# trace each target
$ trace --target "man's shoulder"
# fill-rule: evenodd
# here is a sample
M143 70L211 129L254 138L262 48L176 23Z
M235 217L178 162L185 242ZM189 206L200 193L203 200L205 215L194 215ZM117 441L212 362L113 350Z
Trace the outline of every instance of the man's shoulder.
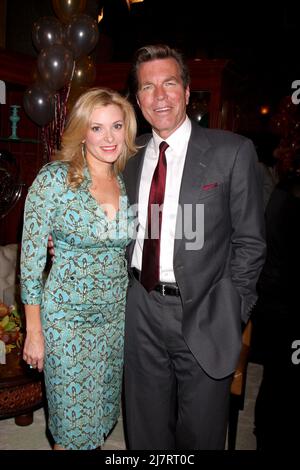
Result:
M146 133L148 134L143 134L137 137L136 142L138 149L137 153L132 157L129 159L127 163L124 172L125 179L131 171L139 166L140 158L143 153L145 148L152 137L152 133Z
M250 140L247 137L231 131L221 129L217 129L205 128L195 125L197 126L193 126L193 131L192 135L198 134L199 135L204 135L212 145L227 145L225 144L232 145L240 145L245 142Z
M152 137L152 133L144 133L146 134L142 134L136 138L136 143L138 146L142 146L147 145L149 141Z

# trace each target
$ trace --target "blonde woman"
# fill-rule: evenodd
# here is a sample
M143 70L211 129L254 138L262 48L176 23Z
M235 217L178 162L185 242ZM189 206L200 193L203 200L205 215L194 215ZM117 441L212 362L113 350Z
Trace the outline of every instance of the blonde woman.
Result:
M125 258L125 249L130 240L133 218L130 212L121 174L129 157L135 153L136 120L133 108L128 101L116 92L106 89L91 89L80 97L72 110L62 138L62 149L56 156L56 161L45 165L38 174L29 191L25 207L21 263L22 300L25 305L27 332L24 348L23 358L32 367L44 372L49 413L49 428L55 442L54 449L96 449L101 445L118 418L119 412L123 359L124 316L127 282L127 270ZM43 275L47 254L47 241L50 233L53 237L55 248L55 256L47 281L43 284Z

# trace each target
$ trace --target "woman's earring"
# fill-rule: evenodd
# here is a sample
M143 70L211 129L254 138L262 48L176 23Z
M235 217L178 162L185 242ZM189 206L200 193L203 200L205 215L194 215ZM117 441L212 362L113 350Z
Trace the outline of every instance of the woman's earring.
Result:
M86 156L86 150L85 141L83 141L81 145L81 150L83 159L85 160Z

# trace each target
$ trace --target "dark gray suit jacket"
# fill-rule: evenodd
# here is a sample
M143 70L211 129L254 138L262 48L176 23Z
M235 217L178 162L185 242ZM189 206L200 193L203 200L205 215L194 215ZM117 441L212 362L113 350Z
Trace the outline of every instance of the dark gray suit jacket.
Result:
M193 207L192 214L187 218L189 224L192 217L193 228L204 232L204 242L201 248L193 249L189 233L181 229L181 218L177 216L177 225L178 233L182 232L182 237L175 240L174 255L174 273L180 290L184 314L182 329L187 345L203 369L211 376L218 379L227 376L235 370L241 346L241 322L246 323L257 298L256 291L256 283L264 261L265 251L262 188L260 182L256 153L252 142L244 137L227 131L205 129L192 122L192 131L187 151L180 190L179 203L182 208L185 203ZM141 172L146 145L129 161L124 173L126 187L131 205L137 203ZM204 211L204 227L196 223L196 205L200 205ZM143 136L139 143L147 143L152 135ZM129 264L130 264L134 243L132 243L128 252Z

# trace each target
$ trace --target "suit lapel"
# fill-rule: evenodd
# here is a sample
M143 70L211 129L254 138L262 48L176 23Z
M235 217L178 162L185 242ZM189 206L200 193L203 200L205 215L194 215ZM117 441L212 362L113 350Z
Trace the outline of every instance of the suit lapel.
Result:
M183 213L185 203L186 204L195 205L199 198L199 191L210 161L210 154L209 150L211 145L207 138L203 129L197 124L192 122L192 130L190 139L187 150L182 179L179 197L179 205ZM175 258L183 238L182 236L181 239L175 239L174 256ZM177 222L176 233L181 233L182 229L178 224L183 223L177 215Z

